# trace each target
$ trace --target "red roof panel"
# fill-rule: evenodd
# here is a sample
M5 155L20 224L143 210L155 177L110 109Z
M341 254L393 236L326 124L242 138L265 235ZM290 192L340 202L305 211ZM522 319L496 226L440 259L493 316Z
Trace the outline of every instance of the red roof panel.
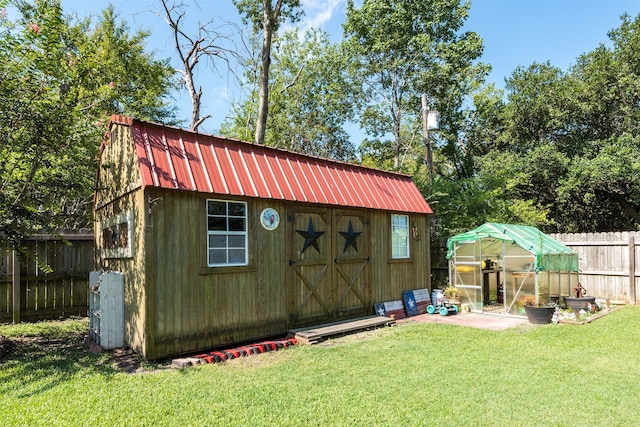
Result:
M152 171L153 162L150 151L147 151L147 145L144 143L145 139L141 128L137 127L132 129L132 136L134 144L134 148L138 161L142 182L145 183L154 182L154 177Z
M389 210L403 212L432 213L431 209L409 176L359 166L296 153L241 141L201 134L166 126L134 120L120 116L112 116L111 125L131 126L133 142L143 186L149 186L227 195L254 197L342 206Z
M202 160L203 156L197 139L190 140L188 139L183 141L184 148L186 157L188 161L188 167L190 168L194 186L193 190L205 188L212 192L213 189L209 180L209 176L205 164Z
M178 133L174 131L170 132L166 132L163 139L165 150L167 151L169 158L169 165L174 183L178 189L185 190L196 190L191 170L191 169L186 162L186 155L184 151L182 139Z
M215 154L214 147L203 140L203 143L199 145L202 156L199 160L203 164L203 168L207 174L208 179L211 185L211 190L205 192L209 192L223 194L229 194L229 190L226 184L222 170ZM197 191L203 191L200 187Z

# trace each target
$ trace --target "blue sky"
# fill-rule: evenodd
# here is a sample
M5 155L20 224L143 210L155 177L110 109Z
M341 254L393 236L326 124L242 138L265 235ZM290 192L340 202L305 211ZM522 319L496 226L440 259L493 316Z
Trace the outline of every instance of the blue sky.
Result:
M640 12L640 0L472 0L470 15L465 26L465 30L477 32L484 41L485 47L482 61L491 65L493 69L487 82L494 82L498 88L504 87L504 80L519 66L527 66L534 62L550 61L553 65L565 70L573 64L579 55L593 50L602 43L610 45L607 33L620 25L620 16L626 12L634 19ZM121 18L127 20L132 29L144 28L152 32L148 49L157 51L157 58L175 57L168 27L153 11L161 10L159 1L149 0L61 0L65 13L77 12L80 16L98 12L110 3L114 5ZM205 76L206 70L201 72L199 83L204 87L202 113L215 116L206 122L201 130L209 133L216 133L233 99L239 96L233 80L214 74ZM338 41L342 34L341 26L345 18L346 0L302 0L306 16L299 26L303 28L310 26L320 27L331 34L334 41ZM206 21L208 14L214 13L219 19L241 23L231 0L200 0L188 11L194 20ZM187 93L175 96L181 111L180 117L187 123L190 116L190 104ZM185 1L194 5L193 0Z

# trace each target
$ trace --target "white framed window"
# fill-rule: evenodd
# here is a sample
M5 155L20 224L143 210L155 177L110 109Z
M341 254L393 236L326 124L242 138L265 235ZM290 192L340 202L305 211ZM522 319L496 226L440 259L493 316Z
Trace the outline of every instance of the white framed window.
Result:
M207 238L208 266L212 267L229 266L242 266L248 264L247 204L244 202L217 200L207 200Z
M129 258L133 256L133 221L134 215L133 211L127 211L101 222L100 225L100 246L102 250L102 256L105 258Z
M409 244L410 240L409 235L409 219L408 215L395 215L391 215L391 231L392 253L392 258L395 259L410 258L410 248Z

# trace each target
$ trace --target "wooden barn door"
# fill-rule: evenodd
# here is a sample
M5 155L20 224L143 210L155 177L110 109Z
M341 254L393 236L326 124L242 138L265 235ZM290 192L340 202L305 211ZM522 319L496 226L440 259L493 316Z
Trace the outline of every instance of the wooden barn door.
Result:
M287 290L290 322L291 326L300 326L321 323L341 318L367 314L371 305L368 275L369 240L367 219L357 212L337 211L325 208L310 208L290 207L287 212L288 242L288 259Z
M369 313L372 306L369 275L369 222L365 212L361 213L357 211L334 211L333 222L335 231L333 244L334 250L334 262L336 299L334 306L336 315L342 317L346 316L350 317L363 316Z

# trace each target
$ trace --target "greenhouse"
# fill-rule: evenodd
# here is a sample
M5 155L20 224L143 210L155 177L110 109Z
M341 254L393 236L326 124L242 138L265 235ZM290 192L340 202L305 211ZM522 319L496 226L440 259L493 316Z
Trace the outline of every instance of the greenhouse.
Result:
M475 229L449 238L447 242L448 250L450 284L458 288L461 292L462 309L466 311L519 315L524 314L524 304L526 300L562 302L560 297L571 294L578 281L579 262L577 254L566 246L543 233L534 227L510 224L486 223Z

